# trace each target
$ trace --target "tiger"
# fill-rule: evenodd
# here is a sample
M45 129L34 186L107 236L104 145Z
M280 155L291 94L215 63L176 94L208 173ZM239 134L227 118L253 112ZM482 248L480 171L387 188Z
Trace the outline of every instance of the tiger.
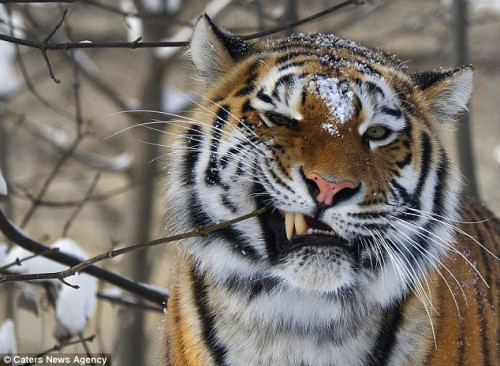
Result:
M165 365L225 366L438 365L499 365L499 261L500 223L489 210L469 195L457 168L451 163L439 138L439 126L465 112L473 88L474 70L472 66L413 73L394 54L328 34L314 33L247 41L218 26L205 14L195 24L187 53L205 86L190 115L171 120L173 135L165 185L167 231L174 233L201 230L261 209L262 213L213 231L179 241L174 276L166 312L162 345Z

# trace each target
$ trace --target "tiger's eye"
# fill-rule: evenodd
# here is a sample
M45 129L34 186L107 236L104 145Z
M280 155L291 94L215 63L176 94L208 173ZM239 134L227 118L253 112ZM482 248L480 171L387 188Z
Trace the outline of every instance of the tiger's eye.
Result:
M383 126L371 126L373 127L369 127L365 133L365 136L371 140L375 140L376 141L385 139L390 133L391 132L387 127Z
M279 126L292 127L296 126L297 122L297 120L285 116L277 113L267 113L266 116L269 120L272 123Z

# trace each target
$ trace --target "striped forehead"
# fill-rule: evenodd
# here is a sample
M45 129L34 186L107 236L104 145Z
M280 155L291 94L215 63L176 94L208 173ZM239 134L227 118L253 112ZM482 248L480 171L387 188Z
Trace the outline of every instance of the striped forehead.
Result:
M359 132L362 136L370 126L377 125L382 125L387 127L394 131L402 131L406 126L406 120L401 110L400 100L385 78L379 74L372 73L362 75L362 79L359 79L356 84L355 94L359 101L360 107L364 113L364 120L359 127Z
M401 114L399 101L396 94L387 81L380 73L372 69L368 70L366 64L357 61L340 66L329 64L329 73L315 74L308 72L301 66L296 66L292 64L272 66L260 80L257 94L251 101L252 107L259 111L277 113L300 121L303 117L301 109L306 93L316 94L325 104L331 115L331 122L343 124L350 120L353 114L355 100L356 98L364 112L365 118L358 131L362 134L374 123L386 125L395 131L401 130L406 126ZM392 117L384 119L383 123L379 123L379 114L387 114Z
M263 78L256 96L251 102L254 109L261 111L272 111L300 121L303 117L300 111L301 102L303 97L304 89L304 81L300 71L297 67L292 67L284 68L277 66L273 66Z

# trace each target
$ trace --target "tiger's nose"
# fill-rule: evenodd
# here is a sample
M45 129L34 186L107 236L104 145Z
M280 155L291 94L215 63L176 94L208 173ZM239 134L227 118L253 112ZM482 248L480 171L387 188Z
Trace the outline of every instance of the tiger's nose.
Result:
M332 206L334 197L341 191L345 189L351 190L355 187L353 182L346 180L339 182L332 182L325 179L320 175L314 172L308 174L306 178L313 182L314 182L319 192L316 190L317 195L316 199L319 204L326 206Z

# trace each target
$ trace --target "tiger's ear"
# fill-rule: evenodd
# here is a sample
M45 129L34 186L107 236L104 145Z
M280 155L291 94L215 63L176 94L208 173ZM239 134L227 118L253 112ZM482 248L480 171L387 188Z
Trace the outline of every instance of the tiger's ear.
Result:
M249 48L248 44L238 37L227 31L216 26L206 13L197 20L195 25L190 43L189 50L193 62L197 70L201 76L207 83L216 81L222 75L230 70L238 60L244 56Z
M438 122L443 122L455 118L459 114L467 110L467 104L472 94L474 77L474 70L472 66L465 66L460 68L443 71L435 71L413 74L412 78L422 92L424 97L428 102L430 106L430 110L434 115Z

